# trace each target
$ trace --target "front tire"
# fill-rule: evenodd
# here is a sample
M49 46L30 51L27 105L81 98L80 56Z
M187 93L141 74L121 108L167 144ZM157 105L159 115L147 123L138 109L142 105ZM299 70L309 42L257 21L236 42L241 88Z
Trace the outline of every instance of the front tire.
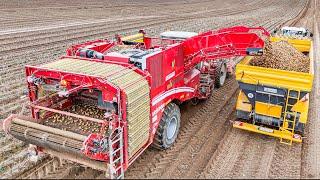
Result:
M164 111L154 138L153 146L158 149L163 149L161 150L167 149L171 147L175 141L179 132L181 115L179 107L175 104L171 103L166 106L166 107Z
M218 88L223 86L225 82L227 75L227 68L226 61L219 61L216 66L215 75L215 87L217 87Z

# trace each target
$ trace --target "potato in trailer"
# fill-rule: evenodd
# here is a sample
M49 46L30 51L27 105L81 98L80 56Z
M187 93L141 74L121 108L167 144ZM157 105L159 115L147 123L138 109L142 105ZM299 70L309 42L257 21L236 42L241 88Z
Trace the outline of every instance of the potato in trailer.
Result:
M308 54L310 50L311 42L312 36L313 38L313 33L309 30L305 28L301 27L288 27L286 26L279 29L275 29L271 36L270 37L270 41L272 42L276 42L284 40L293 45L296 49L305 54Z
M217 80L223 86L221 79L226 77L222 67L226 67L226 59L236 56L259 53L264 46L264 42L257 34L250 31L259 31L268 36L266 30L262 28L251 28L239 26L196 34L183 34L175 32L163 38L146 37L142 30L139 34L122 38L117 36L118 43L105 39L95 40L72 46L67 50L67 55L55 61L36 66L26 66L26 76L32 117L12 115L4 121L3 126L6 133L33 145L34 153L43 152L96 169L103 171L112 178L124 178L124 171L151 145L163 150L172 146L178 135L180 123L180 113L179 104L193 99L206 99L210 97ZM79 106L90 106L96 108L96 112L76 111ZM112 52L108 50L121 49ZM85 127L79 129L84 123Z
M280 138L280 142L291 145L294 142L302 142L303 133L308 119L308 112L310 100L310 94L312 89L314 69L313 64L313 48L312 41L309 39L297 40L299 39L293 39L288 42L302 52L309 55L309 72L305 73L301 72L290 71L254 66L250 65L250 62L253 57L249 56L245 57L236 67L236 80L238 81L240 88L236 106L237 120L233 123L233 127L253 132L272 136ZM280 38L271 37L271 41L279 41Z

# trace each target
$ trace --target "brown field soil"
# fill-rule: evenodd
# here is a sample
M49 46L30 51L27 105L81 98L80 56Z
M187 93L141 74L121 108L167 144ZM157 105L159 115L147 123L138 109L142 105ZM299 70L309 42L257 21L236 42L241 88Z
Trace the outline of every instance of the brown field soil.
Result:
M214 91L212 97L196 106L187 103L181 104L182 116L182 121L180 133L176 142L173 147L165 151L160 151L150 147L131 165L125 174L125 178L320 178L320 131L319 103L320 91L319 87L320 47L319 40L320 16L316 9L320 9L320 3L310 0L309 4L307 0L255 0L200 0L164 0L138 1L120 0L102 1L98 0L52 1L47 0L37 1L2 0L0 6L0 121L12 113L19 113L27 99L23 96L23 92L26 88L24 72L24 65L28 64L35 65L52 61L65 53L65 49L72 44L100 38L113 37L115 33L126 34L134 33L143 28L148 34L155 35L167 30L194 31L196 32L236 25L263 26L270 31L282 24L304 26L314 31L314 50L315 68L314 89L311 95L309 122L306 129L306 137L302 144L295 144L291 146L280 144L278 140L273 138L233 129L230 122L235 119L235 106L238 90L238 85L234 77L230 77L224 86ZM37 162L29 160L25 143L4 136L0 131L0 178L25 177L33 177L31 174L41 167L47 164L53 165L57 161L46 156ZM49 173L38 174L34 177L48 178L103 178L103 173L68 162L63 162L54 170ZM28 107L24 113L28 114Z

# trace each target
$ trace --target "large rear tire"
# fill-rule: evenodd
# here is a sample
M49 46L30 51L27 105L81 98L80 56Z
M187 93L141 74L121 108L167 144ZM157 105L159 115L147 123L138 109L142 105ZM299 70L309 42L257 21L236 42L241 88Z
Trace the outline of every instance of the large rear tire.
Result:
M179 132L180 124L180 120L181 116L179 107L174 103L169 103L166 107L164 111L154 138L153 146L158 149L163 149L161 150L167 149L171 147L175 141Z
M226 61L221 61L223 60L219 61L218 61L216 66L215 73L215 87L217 87L218 88L223 86L227 77L227 68Z

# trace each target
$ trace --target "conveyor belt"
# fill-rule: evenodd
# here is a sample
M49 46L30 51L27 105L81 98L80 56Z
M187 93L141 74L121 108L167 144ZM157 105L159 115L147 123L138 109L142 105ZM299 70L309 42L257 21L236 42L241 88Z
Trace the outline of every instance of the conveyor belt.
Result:
M13 118L10 128L10 133L17 138L23 141L38 145L44 147L48 147L55 150L59 151L63 149L68 152L79 153L82 147L83 141L87 138L85 136L68 131L66 131L50 127L26 120L21 117Z

